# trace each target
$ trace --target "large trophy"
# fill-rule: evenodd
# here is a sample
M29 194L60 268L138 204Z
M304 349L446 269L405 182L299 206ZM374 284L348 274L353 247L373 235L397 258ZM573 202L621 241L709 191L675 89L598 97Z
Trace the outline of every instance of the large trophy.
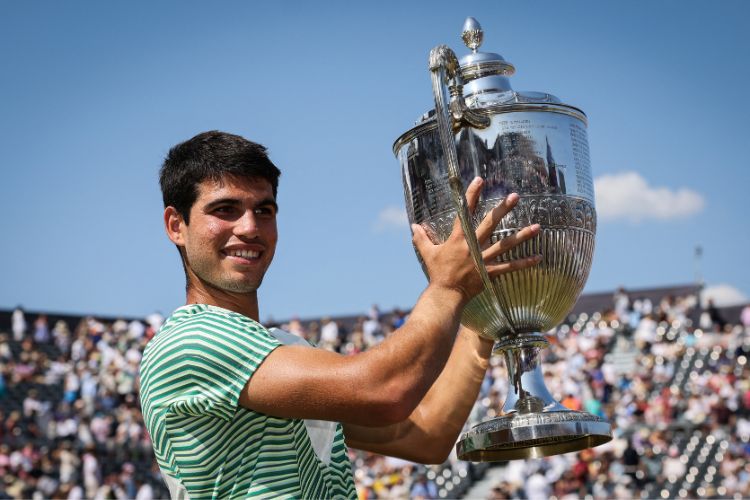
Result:
M605 443L611 439L610 423L589 413L568 410L554 399L546 387L540 363L540 352L549 344L543 333L560 324L574 305L588 277L593 256L596 216L586 129L588 120L583 112L546 93L513 91L508 78L516 69L496 53L478 52L484 34L475 18L467 18L461 39L473 51L459 60L452 50L442 44L431 51L429 61L436 107L394 143L394 150L402 169L406 206L410 222L423 225L436 243L444 242L451 232L455 218L459 217L485 289L464 308L462 324L496 342L493 353L503 355L510 381L510 390L499 417L479 423L462 436L457 445L458 458L474 461L497 461L540 457L575 451ZM491 279L486 272L474 230L485 214L513 191L520 195L519 203L497 226L491 238L492 243L537 222L542 229L539 235L498 258L499 262L542 254L541 264ZM485 179L476 213L469 214L463 188L477 175Z

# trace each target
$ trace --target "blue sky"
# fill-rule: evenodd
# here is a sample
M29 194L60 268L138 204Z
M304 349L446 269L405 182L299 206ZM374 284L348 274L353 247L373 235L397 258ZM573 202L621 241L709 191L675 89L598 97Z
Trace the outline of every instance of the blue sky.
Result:
M546 91L586 111L600 222L595 257L587 292L689 283L696 278L694 246L703 246L700 271L707 284L731 300L750 296L750 228L746 196L750 178L750 101L747 97L750 51L746 28L750 5L744 1L494 2L264 2L262 7L250 2L5 2L0 5L0 168L0 236L0 306L63 312L142 316L157 310L167 313L184 301L184 280L177 253L163 234L157 171L169 147L203 130L218 129L238 133L266 145L283 172L280 188L279 243L276 259L261 289L261 319L365 312L373 302L386 309L412 306L425 284L402 219L404 202L399 169L391 150L393 141L433 104L426 58L432 46L444 43L465 54L459 35L465 16L476 16L486 32L483 50L500 53L517 67L511 82L516 90Z

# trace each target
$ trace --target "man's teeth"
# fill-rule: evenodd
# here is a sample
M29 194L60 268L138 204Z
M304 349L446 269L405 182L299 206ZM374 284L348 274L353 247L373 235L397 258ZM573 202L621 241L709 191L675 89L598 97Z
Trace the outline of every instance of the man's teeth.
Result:
M230 255L243 258L248 259L258 258L260 253L256 251L246 250L236 250L231 252L230 251Z

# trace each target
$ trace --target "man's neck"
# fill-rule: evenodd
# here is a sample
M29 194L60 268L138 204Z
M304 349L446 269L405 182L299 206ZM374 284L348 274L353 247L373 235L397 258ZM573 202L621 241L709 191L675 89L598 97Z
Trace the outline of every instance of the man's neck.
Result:
M187 291L186 304L206 304L219 307L236 312L259 322L259 312L257 296L257 292L253 292L245 294L233 293L211 287L189 285Z

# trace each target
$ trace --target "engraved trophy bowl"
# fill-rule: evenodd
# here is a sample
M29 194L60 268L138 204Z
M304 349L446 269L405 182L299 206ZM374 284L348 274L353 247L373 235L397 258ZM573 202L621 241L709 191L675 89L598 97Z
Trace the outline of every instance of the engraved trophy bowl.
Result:
M456 445L459 458L474 461L499 461L555 455L599 445L611 440L611 426L606 420L588 413L569 410L556 401L545 386L539 353L549 344L542 333L556 327L572 309L587 280L593 257L596 215L587 136L587 119L583 112L546 93L513 91L508 78L516 69L498 54L478 52L484 34L475 18L467 18L461 38L473 52L458 60L454 52L444 44L433 49L429 57L435 108L395 141L394 152L400 163L409 222L421 224L437 244L446 240L458 215L485 287L465 308L461 324L496 342L493 353L503 355L509 378L509 393L498 417L480 423L464 434ZM521 195L518 205L497 226L490 240L495 242L530 224L539 223L543 229L538 236L497 258L502 261L542 254L542 261L536 266L490 279L484 267L474 229L487 212L513 191ZM485 179L476 213L468 213L463 189L476 175Z

